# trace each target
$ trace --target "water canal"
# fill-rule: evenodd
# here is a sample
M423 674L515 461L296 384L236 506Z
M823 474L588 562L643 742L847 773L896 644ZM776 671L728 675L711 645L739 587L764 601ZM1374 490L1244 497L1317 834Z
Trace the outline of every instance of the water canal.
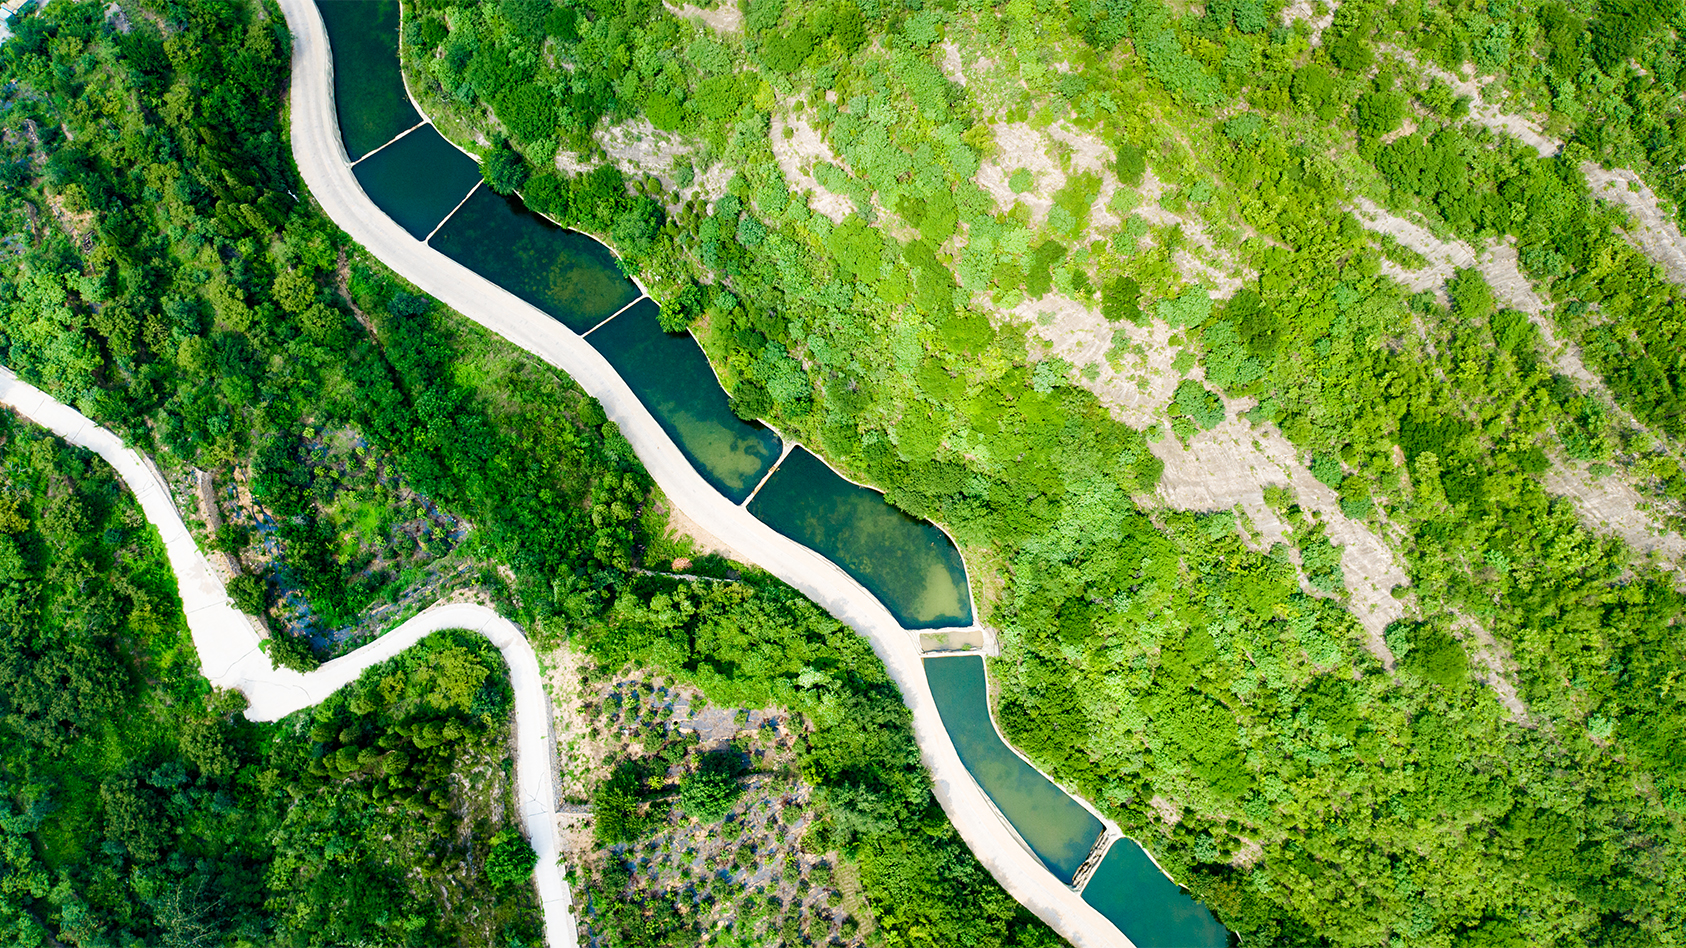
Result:
M664 333L659 327L657 304L646 297L592 332L588 339L608 360L708 482L737 504L746 500L778 458L782 448L780 437L762 424L743 421L735 415L700 346L690 336Z
M639 289L619 271L613 254L606 246L583 234L565 229L526 208L518 197L503 197L483 186L441 227L429 244L525 300L576 332L582 334L639 297Z
M404 89L398 54L400 9L397 2L326 2L318 4L334 51L334 87L336 114L347 154L353 162L423 121Z
M964 566L956 547L943 531L928 522L917 520L888 504L882 494L849 482L805 449L796 446L748 506L751 515L836 562L877 596L906 629L929 629L970 625L972 614Z
M587 339L607 359L705 479L725 496L741 504L755 491L747 511L776 530L830 558L881 600L906 629L936 629L971 625L973 617L964 565L954 544L937 526L904 515L876 491L851 483L798 445L768 477L784 446L774 431L737 418L696 340L661 332L655 305L621 274L608 247L528 211L517 197L504 198L480 186L474 164L427 124L382 149L381 144L415 124L407 95L397 108L390 92L398 78L398 3L394 0L318 0L328 32L335 73L336 107L347 152L354 159L381 148L352 170L373 203L416 236L526 301ZM928 659L923 663L941 717L966 768L1035 855L1057 877L1068 884L1104 833L1102 821L1015 754L1002 740L990 717L984 663L977 655ZM1229 935L1210 913L1167 878L1135 843L1123 838L1111 846L1081 895L1142 948L1220 948Z
M1082 891L1083 898L1128 936L1138 948L1227 948L1231 935L1206 906L1193 899L1163 872L1139 846L1127 838L1115 841Z
M1007 747L990 718L983 658L975 656L927 658L923 664L939 713L964 765L1033 852L1056 877L1069 884L1106 829L1100 820Z
M430 125L424 125L362 159L351 169L359 184L372 201L415 238L424 240L481 180L476 163L449 143ZM361 3L365 0L332 0L332 2Z

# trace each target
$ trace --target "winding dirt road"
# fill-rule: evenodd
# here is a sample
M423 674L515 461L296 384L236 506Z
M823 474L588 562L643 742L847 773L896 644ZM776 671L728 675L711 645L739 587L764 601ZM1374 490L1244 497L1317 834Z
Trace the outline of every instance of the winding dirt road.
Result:
M145 456L125 446L118 436L0 367L0 402L75 445L95 451L118 472L161 537L178 584L184 612L205 677L216 686L242 691L249 701L248 718L268 722L316 704L353 681L368 667L393 658L433 632L453 628L478 632L499 648L507 665L515 697L516 790L522 825L537 855L535 882L543 907L547 944L554 948L576 948L577 936L570 891L559 863L561 849L557 822L550 707L537 657L520 629L488 607L465 603L440 604L416 616L372 642L307 674L274 666L261 648L256 623L233 607L224 586L195 543L156 468Z

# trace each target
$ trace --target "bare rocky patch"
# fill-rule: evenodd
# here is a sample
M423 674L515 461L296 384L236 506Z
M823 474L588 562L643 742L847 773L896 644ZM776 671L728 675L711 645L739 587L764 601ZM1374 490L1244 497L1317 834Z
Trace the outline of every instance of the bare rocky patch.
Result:
M700 7L692 4L674 5L664 0L664 5L669 12L679 18L692 20L720 33L742 33L742 12L736 3L718 2L711 8Z
M1265 487L1287 488L1300 506L1322 524L1329 541L1340 548L1349 609L1363 629L1367 648L1389 668L1394 660L1382 637L1386 626L1405 615L1405 606L1392 591L1411 582L1400 558L1370 523L1347 516L1341 509L1337 493L1313 477L1294 446L1272 425L1251 425L1239 415L1246 403L1226 402L1227 418L1213 429L1195 434L1185 445L1168 435L1149 447L1165 464L1158 491L1169 505L1184 510L1227 510L1239 507L1250 518L1255 543L1264 548L1279 542L1292 544L1294 529L1265 502Z
M1649 510L1650 502L1625 478L1611 474L1596 477L1589 466L1555 457L1553 465L1542 477L1542 484L1549 493L1570 499L1589 527L1601 533L1619 537L1632 549L1655 556L1665 568L1680 569L1679 564L1686 562L1686 540L1678 532L1665 528Z
M847 167L813 127L805 113L794 110L779 110L773 114L769 143L788 187L795 192L808 192L810 209L829 218L836 224L856 210L853 199L828 190L815 179L811 171L817 163L831 163L843 168Z

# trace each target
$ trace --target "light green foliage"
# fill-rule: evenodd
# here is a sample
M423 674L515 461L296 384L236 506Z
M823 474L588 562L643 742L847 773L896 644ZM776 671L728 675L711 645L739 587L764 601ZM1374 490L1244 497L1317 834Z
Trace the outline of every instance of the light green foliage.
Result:
M1211 312L1212 304L1210 293L1203 287L1195 285L1186 288L1176 298L1162 301L1156 306L1156 316L1174 329L1190 326L1197 326L1204 322Z
M1184 379L1178 386L1174 396L1173 403L1180 413L1191 420L1202 429L1211 429L1221 423L1225 415L1225 410L1220 399L1198 382L1192 379Z
M1301 546L1302 564L1308 580L1313 587L1323 592L1337 595L1345 592L1345 579L1341 564L1341 552L1325 537L1320 535Z

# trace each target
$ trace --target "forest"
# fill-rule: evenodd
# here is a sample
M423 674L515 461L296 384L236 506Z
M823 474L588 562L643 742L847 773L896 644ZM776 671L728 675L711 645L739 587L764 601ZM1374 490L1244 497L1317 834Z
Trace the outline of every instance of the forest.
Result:
M1666 528L1682 528L1680 290L1627 239L1625 212L1591 196L1587 168L1626 166L1675 206L1683 9L1667 4L1345 3L1319 28L1271 3L1208 3L1203 9L1110 0L799 4L754 0L706 22L654 3L406 3L406 73L422 107L461 145L495 152L498 181L540 211L609 240L661 301L669 331L692 331L710 355L741 414L771 420L912 515L933 518L959 539L1001 642L999 717L1015 743L1135 834L1248 944L1678 944L1684 792L1678 586L1651 558L1587 524L1546 478L1570 462L1634 483ZM1351 582L1321 514L1279 490L1265 497L1291 529L1287 542L1260 549L1234 510L1175 512L1153 500L1167 435L1185 444L1231 419L1282 433L1348 518L1389 536L1412 581L1393 591L1408 615L1372 642L1349 612ZM1444 239L1509 242L1541 313L1513 310L1478 271L1454 272L1439 291L1413 292L1386 273L1425 264L1352 213L1358 198L1420 221ZM1146 333L1164 331L1178 355L1162 422L1122 424L1104 382ZM1103 365L1048 357L1042 316L1076 305L1114 334ZM1457 71L1468 67L1488 100L1529 115L1567 146L1550 156L1479 123ZM1051 170L1003 148L1033 132L1054 143ZM1603 382L1589 388L1558 362L1555 335ZM1491 641L1508 657L1500 673L1478 659ZM1500 702L1493 678L1515 685L1517 709ZM1103 156L1097 169L1078 164L1090 142ZM1228 262L1239 286L1211 277Z
M163 546L111 468L7 412L0 416L0 756L5 871L0 876L0 928L12 945L201 945L452 944L502 946L539 938L537 903L530 886L511 886L497 875L497 833L514 833L514 789L506 770L511 695L500 655L478 636L448 632L381 666L315 709L264 726L245 721L243 696L213 689L202 679ZM484 773L468 786L456 774Z
M280 615L279 601L301 598L326 622L366 615L396 584L370 571L370 545L343 545L342 533L425 504L472 528L452 554L474 566L473 582L544 649L603 634L604 650L643 648L642 616L687 595L696 622L754 637L770 670L842 653L859 679L841 681L837 700L872 714L830 721L814 751L842 853L862 866L863 898L888 912L880 926L952 944L1043 945L1055 937L1008 897L978 864L933 802L899 698L870 649L791 591L765 580L752 604L666 589L643 570L669 568L663 503L624 437L573 382L418 293L352 244L311 205L286 150L284 101L290 40L273 3L56 3L13 21L0 55L6 81L0 129L0 212L8 237L0 265L0 362L145 450L173 480L194 468L246 487L274 534L235 525L199 538L244 569L230 589L243 606ZM3 495L9 531L44 530L76 552L56 559L37 543L8 601L27 608L40 592L72 611L47 642L34 618L5 617L7 682L40 679L5 695L7 844L6 917L22 944L534 944L539 936L526 852L507 802L507 685L498 659L473 637L447 634L365 677L327 703L272 727L245 722L238 696L206 694L160 550L109 472L76 475L87 497L79 520L42 485L63 480L37 464ZM306 630L268 639L272 659L305 668L334 654ZM746 687L723 665L695 680L722 701ZM52 439L8 420L7 443L58 451Z

